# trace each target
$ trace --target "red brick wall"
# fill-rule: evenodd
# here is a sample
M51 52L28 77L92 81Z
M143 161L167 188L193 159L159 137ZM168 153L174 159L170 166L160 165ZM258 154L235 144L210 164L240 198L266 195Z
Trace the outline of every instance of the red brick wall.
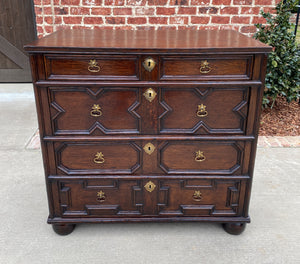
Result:
M74 0L34 0L38 35L40 37L48 34L61 28L79 28L83 27L90 28L118 28L134 30L137 29L163 29L167 27L174 29L234 29L246 34L250 34L256 31L253 24L263 22L263 20L259 14L260 9L267 11L272 9L278 0L175 0Z

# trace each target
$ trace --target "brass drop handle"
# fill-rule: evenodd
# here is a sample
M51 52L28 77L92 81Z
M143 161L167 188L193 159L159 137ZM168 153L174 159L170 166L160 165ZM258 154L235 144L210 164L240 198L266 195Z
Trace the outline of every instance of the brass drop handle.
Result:
M92 106L92 110L90 111L90 115L94 117L98 117L102 115L102 111L101 107L97 104L95 104Z
M95 155L95 157L93 161L95 162L93 163L101 164L105 162L104 156L102 152L97 152Z
M200 105L198 105L197 116L200 117L204 117L208 115L208 111L206 110L206 106L202 104Z
M196 162L202 162L206 160L206 158L203 153L203 151L200 151L200 150L196 152L195 159Z
M100 202L104 202L106 199L106 195L101 189L98 193L97 191L97 196L96 201Z
M195 191L193 195L194 196L192 196L195 201L201 201L202 199L202 193L199 191Z
M100 65L99 67L98 62L95 61L97 60L90 60L88 66L88 71L95 73L100 71Z
M207 60L203 61L201 63L200 69L200 73L205 74L209 73L210 71L211 73L212 68L208 62Z

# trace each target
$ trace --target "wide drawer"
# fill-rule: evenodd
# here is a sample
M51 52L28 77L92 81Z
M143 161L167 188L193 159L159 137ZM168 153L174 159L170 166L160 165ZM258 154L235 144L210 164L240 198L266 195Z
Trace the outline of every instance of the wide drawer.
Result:
M120 217L141 216L143 207L142 200L142 191L140 182L135 180L123 180L125 181L111 179L91 180L82 179L76 181L66 180L56 181L52 182L53 189L57 189L58 195L53 197L57 199L55 206L58 214L59 214L63 217L105 217L118 216Z
M141 131L141 117L136 111L140 104L139 99L139 88L121 88L115 87L111 88L99 87L80 87L49 87L50 111L52 127L52 133L55 135L74 135L76 134L93 135L129 134L139 134Z
M195 179L186 179L182 180L158 180L158 214L161 216L236 216L241 215L245 189L245 181L241 180L219 180L211 179L213 180Z
M56 142L54 145L56 155L57 173L71 175L101 175L106 174L149 175L172 174L190 175L192 174L201 175L241 175L244 162L244 157L245 141L222 141L184 140L134 140L130 141L126 140L106 140L91 142Z
M54 201L57 215L64 217L141 217L146 216L169 217L176 216L183 217L232 216L237 216L242 214L246 180L194 179L143 179L127 180L116 178L118 179L103 179L57 180L51 181L53 191L58 193Z
M58 80L66 79L67 80L93 79L118 80L138 80L138 60L137 56L123 56L113 55L107 56L85 55L45 55L46 77L47 79Z
M126 134L245 134L247 122L250 90L249 86L239 85L230 87L224 84L224 86L211 86L203 87L187 86L142 88L136 87L120 87L86 86L48 87L49 107L50 105L51 134L58 135L103 135ZM155 93L152 101L146 100L147 93Z
M210 80L219 79L226 80L230 79L247 80L252 78L252 64L253 56L241 55L234 55L226 56L222 55L216 56L209 55L205 56L181 56L179 57L175 56L171 56L161 57L161 71L160 75L162 80Z
M141 158L142 152L138 144L134 142L120 142L104 141L106 142L78 143L80 142L74 143L69 142L67 143L57 143L56 154L57 169L61 173L72 175L77 174L81 175L86 174L134 174L141 166Z
M225 85L222 87L213 87L189 88L161 88L160 104L164 109L159 118L159 132L165 134L172 133L187 134L245 134L248 113L249 87L238 86L229 87Z
M243 164L245 142L239 141L194 141L196 140L182 141L170 140L162 143L159 147L159 167L167 174L195 174L199 175L204 174L221 174L225 175L236 174L240 174Z

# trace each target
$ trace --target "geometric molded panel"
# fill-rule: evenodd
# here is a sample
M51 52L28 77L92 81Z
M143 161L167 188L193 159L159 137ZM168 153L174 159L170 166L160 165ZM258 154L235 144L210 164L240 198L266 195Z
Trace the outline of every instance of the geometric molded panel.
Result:
M142 214L143 204L141 199L142 195L142 190L139 181L125 181L113 180L113 185L109 183L106 186L107 180L106 178L104 181L98 180L100 186L95 185L96 180L92 180L95 182L91 185L89 184L89 180L69 181L64 180L58 184L59 190L61 213L63 217L100 217L139 216ZM97 201L97 191L100 189L105 192L106 198L101 204ZM124 199L120 199L121 195Z
M123 142L101 142L89 143L85 142L69 143L66 142L61 144L56 143L56 153L58 174L77 175L114 174L133 174L139 170L141 166L141 160L142 150L135 142Z
M168 133L193 134L245 134L247 116L248 98L248 93L249 87L226 88L226 86L221 88L213 87L207 87L176 89L161 88L160 91L161 96L159 102L163 111L159 118L159 131L164 134ZM199 107L202 105L206 115L198 115Z
M159 149L159 165L162 170L163 171L168 174L196 174L213 175L217 174L228 175L241 173L241 169L243 161L244 145L244 141L187 141L189 140L181 141L170 141L172 140L162 143ZM196 157L199 150L200 150L204 158L203 162L197 162Z
M159 193L158 214L161 216L236 216L239 212L239 204L241 185L241 180L219 180L191 179L189 180L163 180L159 181L160 186ZM193 195L196 191L200 192L202 197L200 200L193 199Z
M95 135L132 134L137 134L141 133L141 117L136 111L140 104L140 90L137 88L118 88L88 87L67 87L63 88L49 87L49 98L51 107L50 111L52 123L52 130L54 135ZM98 112L93 111L94 106L99 107L100 111Z

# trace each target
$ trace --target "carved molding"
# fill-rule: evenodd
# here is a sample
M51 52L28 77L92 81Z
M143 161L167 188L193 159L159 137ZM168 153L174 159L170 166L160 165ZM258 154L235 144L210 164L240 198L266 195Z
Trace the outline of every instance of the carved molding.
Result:
M104 93L112 91L111 88L95 88L87 87L83 88L79 87L75 87L73 88L68 88L60 89L50 88L50 99L51 101L50 106L54 109L55 113L51 113L52 124L53 133L57 135L68 134L74 134L91 135L97 130L102 133L106 135L122 134L126 133L127 134L137 134L141 133L141 116L135 110L140 106L141 102L140 95L140 91L135 87L136 96L136 100L128 107L127 111L136 121L136 129L110 129L106 127L98 120L93 123L89 128L80 130L62 130L58 129L57 120L67 111L55 101L55 93L68 91L81 92L86 93L91 99L96 100L100 98ZM119 91L118 89L114 89L113 91ZM121 91L125 89L120 89Z
M243 156L244 150L237 142L231 141L226 141L218 142L218 145L228 145L232 147L236 150L237 154L237 158L236 163L235 165L228 169L220 170L191 170L193 169L185 170L181 170L169 168L163 161L163 154L165 150L169 145L178 143L180 142L174 141L166 141L159 147L158 152L158 156L159 166L165 173L170 174L220 174L224 174L228 175L232 174L237 173L240 168L242 167L243 163ZM184 144L186 145L188 141L185 141Z
M81 194L85 192L95 192L96 189L111 190L115 189L119 190L119 180L115 178L113 185L101 185L97 186L89 187L88 180L73 181L67 182L59 182L59 187L60 205L63 216L101 216L105 215L114 216L131 216L129 215L135 216L143 214L143 203L141 199L142 193L141 182L137 180L136 185L131 186L132 196L128 199L132 199L133 207L136 207L136 210L123 210L121 201L120 204L97 204L96 199L89 204L83 204L83 210L72 210L72 188L68 184L74 185L75 184L79 184L82 188ZM140 192L140 196L136 195Z
M169 202L170 188L167 184L167 182L165 186L163 181L159 181L160 187L158 197L160 198L157 205L159 215L164 216L232 216L237 215L239 207L239 202L241 185L241 181L236 181L232 180L226 181L227 180L222 181L213 179L207 181L208 185L188 185L186 180L181 180L179 183L180 189L175 190L178 196L185 195L180 191L184 192L186 190L194 191L195 189L199 190L204 193L208 191L210 192L210 196L215 195L215 196L223 194L218 190L218 186L222 184L227 184L225 185L233 184L227 187L227 191L223 195L227 197L224 201L226 209L219 210L215 204L208 204L204 195L203 199L197 204L193 204L195 203L192 198L192 194L191 197L190 204L182 204L178 200L178 208L174 210L168 210ZM202 180L194 180L199 182ZM216 200L215 198L211 200Z
M70 143L64 142L59 145L55 150L56 154L56 158L57 170L63 173L63 174L72 175L83 175L106 174L133 174L138 170L141 168L142 154L142 149L136 143L132 142L126 143L126 145L127 145L136 151L136 163L131 167L127 169L110 168L104 169L75 169L69 168L63 164L62 159L62 153L68 146L85 145L89 146L93 143ZM106 143L102 143L102 145L108 145L106 144L114 145L117 147L119 143L117 142L104 142ZM101 146L100 142L98 145Z
M201 129L207 134L233 133L241 134L241 133L245 132L247 114L246 116L242 111L244 107L248 106L247 100L248 100L248 89L243 89L243 100L232 109L233 113L237 114L240 118L240 128L234 129L225 128L227 129L221 129L211 128L204 120L200 120L191 128L164 128L164 121L172 111L172 107L164 101L164 91L168 89L160 89L160 93L159 102L160 106L165 110L159 117L159 129L160 133L184 133L193 134L197 133ZM214 88L194 88L192 89L188 89L186 90L192 92L202 100L204 100L209 94L213 93Z

